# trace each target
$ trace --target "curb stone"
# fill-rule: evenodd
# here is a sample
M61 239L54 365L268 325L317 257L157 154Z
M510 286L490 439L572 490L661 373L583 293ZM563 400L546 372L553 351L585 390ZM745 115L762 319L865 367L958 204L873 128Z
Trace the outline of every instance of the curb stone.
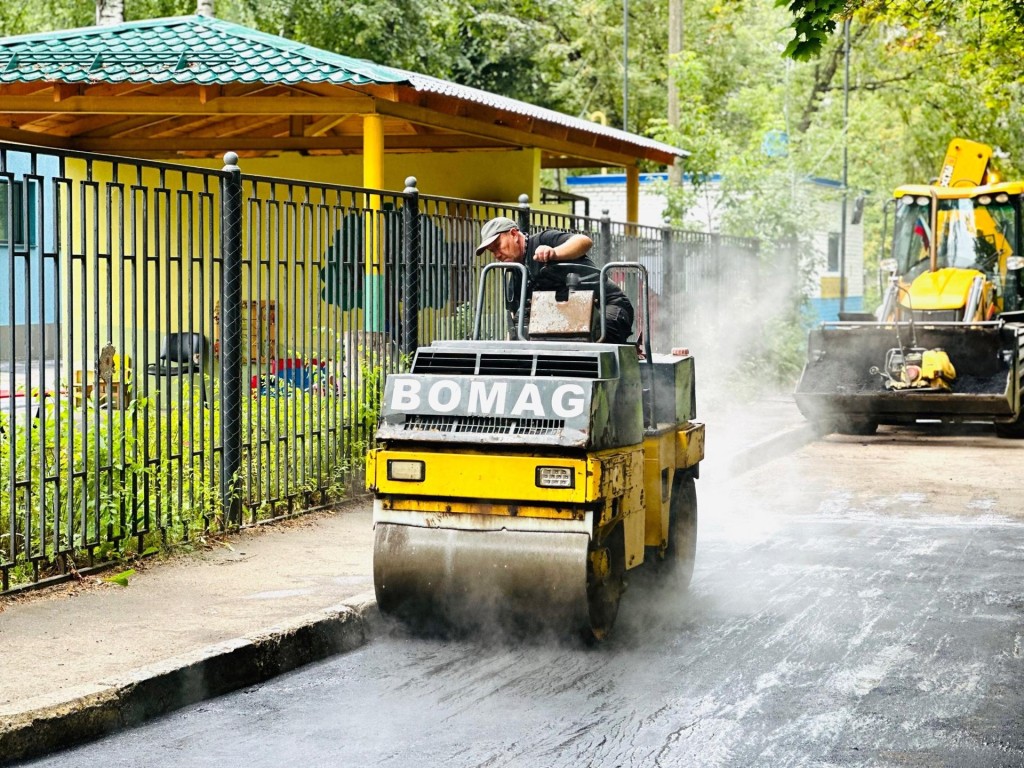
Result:
M360 594L340 604L261 631L248 636L211 645L167 660L143 667L117 678L63 693L59 701L34 700L35 706L25 711L7 714L0 724L0 765L37 757L93 739L204 700L259 683L306 664L361 647L381 628L382 622L372 591Z
M734 455L727 466L729 475L740 475L801 447L821 437L824 433L818 425L809 422L775 434Z

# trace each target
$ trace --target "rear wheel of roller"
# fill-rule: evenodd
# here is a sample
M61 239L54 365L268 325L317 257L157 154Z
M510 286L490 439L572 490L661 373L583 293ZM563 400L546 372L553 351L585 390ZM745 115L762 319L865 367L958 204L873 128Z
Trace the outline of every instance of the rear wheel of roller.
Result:
M605 640L616 619L621 596L625 586L625 565L623 528L620 523L609 535L601 545L590 550L587 571L587 596L589 623L582 633L585 640L589 642Z
M694 477L678 475L673 487L670 510L669 537L664 557L664 565L672 574L681 589L688 588L693 573L696 555L698 517L697 498Z

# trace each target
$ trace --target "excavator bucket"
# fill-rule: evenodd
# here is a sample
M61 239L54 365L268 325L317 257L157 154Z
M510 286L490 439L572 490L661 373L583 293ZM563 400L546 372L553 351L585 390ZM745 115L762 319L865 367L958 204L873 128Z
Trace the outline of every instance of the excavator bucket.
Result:
M954 323L912 327L902 323L898 339L896 325L879 323L828 323L810 332L807 361L795 391L796 404L808 420L844 431L841 425L855 423L904 423L919 420L1006 420L1017 414L1020 395L1020 375L1024 343L1023 326L996 322L973 324ZM886 361L894 350L898 355L911 347L920 350L944 350L956 373L948 388L893 388L885 370Z

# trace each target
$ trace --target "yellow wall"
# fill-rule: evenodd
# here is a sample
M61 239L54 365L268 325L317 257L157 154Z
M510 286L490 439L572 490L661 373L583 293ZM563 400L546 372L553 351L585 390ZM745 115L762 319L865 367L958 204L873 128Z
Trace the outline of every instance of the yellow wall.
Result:
M181 192L181 175L146 169L140 181L131 172L129 185L141 181L141 186L111 192L112 166L105 162L95 163L87 175L84 162L68 161L67 177L74 180L62 196L62 210L70 212L63 229L72 238L61 258L63 286L71 279L75 290L62 296L64 327L74 329L74 349L64 341L64 356L76 368L92 368L95 343L113 342L120 352L131 352L135 366L156 360L162 330L196 329L213 339L213 304L220 298L209 259L220 243L208 242L210 230L219 231L219 209L197 189ZM262 214L274 220L265 232L261 223L251 219L248 226L260 228L261 267L254 267L249 253L246 298L276 301L277 356L292 355L298 335L307 336L321 327L362 328L362 310L341 311L323 302L300 302L301 309L290 306L295 297L318 297L323 289L319 269L309 262L301 270L288 263L289 239L296 230L295 216L306 217L317 199L297 208L285 203L289 195L282 193L278 203L266 203ZM520 194L529 193L532 206L539 209L541 156L537 149L503 151L385 155L383 189L402 191L407 176L415 176L422 194L516 204ZM275 158L244 158L238 163L244 173L324 183L362 186L362 156L312 157L289 155ZM335 221L306 222L306 249L322 255L334 237ZM122 235L131 231L132 206L140 218L143 201L151 218L148 232L126 239ZM180 261L196 281L203 272L206 285L181 285L177 278ZM223 160L188 160L181 165L221 169ZM100 297L99 319L94 321L92 297ZM204 222L185 212L202 207ZM246 232L244 246L252 245L254 232ZM111 256L96 265L96 251ZM146 352L131 343L135 333ZM112 193L115 204L108 210L106 199ZM83 196L82 179L92 177ZM544 209L565 210L566 206L550 205ZM98 232L86 224L99 220ZM126 211L122 221L119 210L122 201ZM152 187L164 187L166 193L155 193ZM140 335L143 327L150 329L148 336ZM188 176L193 185L199 177Z
M76 369L91 369L95 364L95 348L112 342L119 353L130 352L137 368L145 358L155 363L162 336L161 331L200 330L211 340L213 336L213 303L220 294L210 261L220 245L210 237L218 232L220 213L214 199L199 188L200 176L189 175L190 189L182 191L181 174L170 173L162 178L157 170L146 168L139 180L133 171L125 171L120 186L111 186L113 166L105 162L93 163L88 184L85 162L68 159L65 173L71 184L60 186L62 249L60 256L63 324L69 331L62 340L64 358ZM145 210L150 225L144 232L131 223L142 218Z
M384 160L383 189L395 191L403 191L407 176L416 176L421 194L509 203L516 203L521 194L529 194L532 204L539 200L541 153L535 149L505 151L386 154ZM322 156L311 157L294 154L286 154L278 157L242 158L239 163L242 173L300 179L315 182L362 186L362 155L332 157ZM218 160L198 161L188 160L186 164L220 168L224 163Z

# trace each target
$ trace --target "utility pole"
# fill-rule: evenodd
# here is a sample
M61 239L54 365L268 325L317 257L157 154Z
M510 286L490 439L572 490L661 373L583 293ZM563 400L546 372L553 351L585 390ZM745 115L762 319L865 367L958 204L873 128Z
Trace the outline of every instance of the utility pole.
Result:
M682 50L684 0L669 0L668 43L669 68L668 72L667 95L667 114L669 126L678 129L680 118L678 87L674 71L674 67ZM681 161L677 159L669 169L669 180L671 185L677 186L682 183L683 170Z
M839 287L839 313L845 312L846 280L847 218L848 186L848 126L850 47L850 18L844 20L844 83L843 118L842 129L843 133L842 158L842 193L839 265L840 274Z
M119 24L124 22L124 4L123 0L96 0L96 26L107 26Z
M628 61L629 39L629 23L628 0L623 0L623 103L622 126L623 131L628 131Z

